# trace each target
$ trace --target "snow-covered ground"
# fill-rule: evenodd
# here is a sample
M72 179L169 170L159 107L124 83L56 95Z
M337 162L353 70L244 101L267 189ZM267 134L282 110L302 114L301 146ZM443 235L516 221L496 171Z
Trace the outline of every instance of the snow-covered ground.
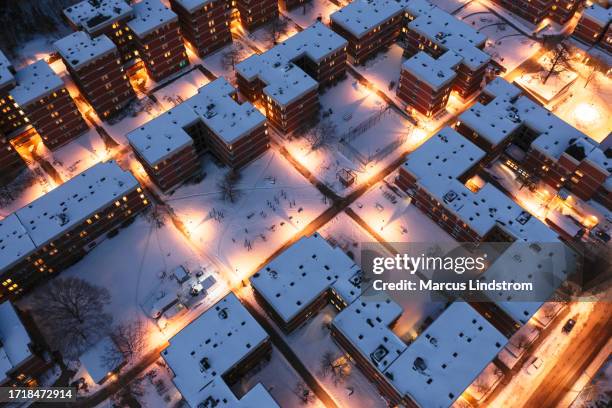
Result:
M231 83L235 85L235 77L233 65L234 66L255 53L243 40L238 39L234 39L232 43L227 45L202 59L202 65L215 75L219 77L223 76Z
M467 4L470 4L474 0L432 0L431 3L444 10L449 13L454 14L459 9Z
M281 14L277 21L269 23L246 34L247 39L252 42L253 45L263 52L274 47L275 43L280 43L282 42L296 33L300 30L299 26L291 20L282 15Z
M370 89L350 76L320 96L321 111L320 124L326 133L327 142L317 149L312 149L312 141L308 135L280 141L291 155L319 179L340 195L345 195L369 180L371 176L399 157L416 142L420 142L423 133L393 109L387 107L386 102ZM357 182L348 188L341 183L337 173L342 170L353 171ZM363 124L372 121L368 126Z
M231 387L233 391L239 398L260 382L281 407L297 407L302 406L310 408L324 408L325 405L310 391L312 398L308 403L304 403L298 395L304 389L297 387L302 381L298 374L285 359L279 351L273 347L270 361L262 361L259 366L253 369L248 373L237 383Z
M492 13L483 5L477 1L472 1L459 11L456 15L456 17L468 24L488 37L484 50L491 55L492 58L506 68L506 72L510 72L532 56L540 49L540 44L524 35L518 31L501 18Z
M308 2L303 6L298 7L290 11L283 11L284 14L301 27L305 28L314 23L320 17L323 23L329 24L330 16L331 14L339 9L337 5L328 0L316 0Z
M377 233L390 243L416 242L425 243L454 243L454 239L412 204L404 194L399 195L388 187L387 183L392 186L393 174L377 184L352 204L351 208L359 216Z
M204 159L203 171L207 174L201 183L182 186L171 196L165 200L183 222L190 233L193 242L200 252L208 255L222 265L227 273L226 278L233 282L239 282L253 273L255 268L327 208L320 192L305 179L272 147L268 152L255 161L240 170L241 177L235 187L240 197L233 203L224 199L219 184L230 169L218 167L208 155Z

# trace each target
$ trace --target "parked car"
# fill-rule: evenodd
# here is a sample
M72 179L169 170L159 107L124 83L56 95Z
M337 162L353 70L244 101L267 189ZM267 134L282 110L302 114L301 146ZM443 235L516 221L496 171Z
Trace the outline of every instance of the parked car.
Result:
M574 327L576 323L576 320L572 318L567 321L561 330L565 333L570 333Z

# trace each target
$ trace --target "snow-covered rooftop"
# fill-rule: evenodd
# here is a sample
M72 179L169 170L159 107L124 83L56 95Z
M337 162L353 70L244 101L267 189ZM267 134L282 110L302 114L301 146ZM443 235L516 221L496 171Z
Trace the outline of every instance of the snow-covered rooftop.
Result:
M15 79L12 71L13 69L12 65L4 53L0 49L0 89L11 86L14 86L15 82Z
M283 55L282 55L273 48L261 55L253 55L245 60L236 65L235 70L249 82L257 78L267 85L263 88L263 92L273 100L280 106L286 106L306 94L314 90L318 89L318 83L300 68Z
M521 126L522 122L516 111L517 110L507 98L502 96L494 99L486 105L482 105L479 101L459 116L459 120L471 129L475 131L480 137L488 141L494 147L504 142Z
M57 187L19 210L15 213L27 231L36 246L42 246L77 225L81 223L101 209L122 198L126 193L138 187L138 182L130 172L122 170L113 160L97 164Z
M190 12L192 12L199 8L200 8L207 4L212 2L214 0L175 0L175 4L176 3L182 6L182 7Z
M223 78L219 78L199 89L197 94L129 133L127 137L131 145L150 166L154 166L183 148L192 143L192 139L184 129L197 121L201 121L225 143L232 144L255 129L263 125L267 119L251 103L247 102L240 104L231 96L237 91Z
M72 24L85 30L90 33L94 33L102 28L115 22L118 20L126 18L133 14L132 8L126 0L98 0L94 1L84 0L63 10L64 15Z
M360 38L373 29L397 15L400 15L403 11L403 7L395 1L385 0L355 0L344 7L331 14L330 20L342 27L354 36Z
M251 103L247 102L240 104L231 96L237 92L227 81L225 78L221 77L199 89L197 94L190 98L188 102L192 109L196 112L207 127L211 130L222 140L229 145L233 143L265 123L266 119Z
M483 90L484 93L493 97L503 97L509 100L513 100L517 97L522 93L521 89L502 78L498 76L489 83Z
M608 158L596 142L580 131L561 119L551 112L534 102L526 96L521 96L514 104L520 117L527 126L540 134L532 143L531 147L536 149L543 154L556 160L558 160L566 151L570 145L574 145L580 148L584 153L585 158L592 164L599 167L601 171L608 174L608 177L612 172L612 159ZM575 159L579 162L583 159Z
M360 286L361 272L359 268L341 249L332 247L323 237L316 233L311 236L302 238L251 277L251 284L257 291L267 301L284 321L288 322L330 287L334 289L347 304L355 300L360 294Z
M528 245L524 243L516 242L510 245L494 262L479 279L483 281L495 281L529 282L533 284L532 295L534 301L525 299L525 292L487 292L488 297L513 318L517 322L524 324L533 316L545 301L560 284L566 280L573 271L567 268L572 268L573 262L568 258L572 253L560 242L547 244L535 243Z
M164 113L139 127L127 134L127 138L132 146L149 165L153 167L182 149L193 144L193 139L188 135L184 129L185 126L197 119L197 116L188 104L182 103ZM187 118L187 122L183 121Z
M161 354L175 375L173 381L182 395L190 406L194 407L210 398L215 398L218 394L227 395L222 376L252 351L268 339L268 335L240 302L234 294L230 293L201 315L169 340L170 344ZM227 407L250 407L251 405L236 405L228 404ZM258 392L254 397L266 398Z
M610 22L612 21L612 8L605 8L597 3L593 3L584 9L583 17L585 17L592 21L593 21L604 27Z
M94 382L99 383L108 375L117 369L119 365L115 365L115 360L110 358L113 354L120 355L120 353L116 345L110 336L105 336L95 344L84 352L79 358L82 364L85 368Z
M36 249L36 247L22 224L14 213L9 215L5 218L0 220L0 271L4 270L12 265Z
M154 30L161 26L165 25L177 20L177 15L158 0L143 0L133 5L134 19L130 20L127 24L132 31L138 36L142 38L148 35Z
M366 299L359 299L355 301L335 317L332 323L335 328L342 333L363 356L370 358L372 363L381 372L388 368L400 355L407 347L405 343L393 333L389 327L403 312L402 308L386 295L378 295L379 299L370 298Z
M30 337L18 316L13 306L8 300L0 304L0 379L4 380L6 377L6 373L31 356L31 352L29 348L31 341Z
M320 22L317 22L302 31L295 34L280 44L260 55L254 55L236 65L236 72L249 81L259 78L265 84L264 93L274 100L279 106L286 106L300 97L318 88L318 83L299 67L292 62L302 56L306 56L315 62L319 61L329 55L338 51L346 46L347 41Z
M408 23L408 28L416 32L430 40L434 43L446 50L451 50L458 54L463 58L462 63L473 71L478 69L491 60L490 56L477 47L483 46L487 37L459 19L439 8L434 7Z
M389 379L393 387L402 395L407 395L422 407L449 407L501 350L508 340L466 302L454 302L395 360L385 372L385 377Z
M461 57L451 51L446 51L440 58L436 59L422 51L405 61L402 65L402 69L406 70L421 81L428 85L432 90L438 90L444 86L449 84L456 77L456 73L452 68L461 61Z
M44 60L40 60L31 64L16 72L15 78L18 85L9 92L17 104L23 107L55 91L61 90L64 86L62 79L58 76Z
M347 45L347 41L321 22L315 22L314 24L288 38L283 42L274 47L273 51L279 53L288 59L294 61L303 55L316 62L343 48Z
M95 59L97 59L108 53L114 52L117 48L112 41L104 34L92 39L89 35L82 31L78 31L67 36L55 42L54 45L62 57L72 68L77 69Z
M451 128L446 127L408 156L403 168L416 177L417 183L482 237L495 226L501 227L523 241L551 242L556 240L556 234L544 224L526 212L503 193L491 184L487 184L475 193L470 190L457 179L476 164L485 156L485 152Z

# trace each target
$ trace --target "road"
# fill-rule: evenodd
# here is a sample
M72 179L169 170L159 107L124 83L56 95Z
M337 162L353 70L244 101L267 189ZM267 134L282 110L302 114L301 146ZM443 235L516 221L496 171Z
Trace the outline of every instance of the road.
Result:
M528 407L555 407L560 402L603 347L612 335L612 302L601 302L588 319L584 328L576 326L574 330L581 330L579 339L571 343L563 353L558 357L556 366L550 371L536 390L523 406Z

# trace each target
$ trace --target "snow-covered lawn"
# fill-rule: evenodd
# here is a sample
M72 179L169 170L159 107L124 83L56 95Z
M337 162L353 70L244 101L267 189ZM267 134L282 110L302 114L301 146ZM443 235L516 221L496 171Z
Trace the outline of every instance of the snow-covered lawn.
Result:
M232 60L234 66L255 53L244 41L235 38L232 43L205 57L202 61L202 65L218 77L224 76L231 84L235 82L234 68L232 65Z
M451 14L455 13L458 9L465 5L473 1L471 0L432 0L431 3Z
M41 153L41 156L48 160L59 173L64 180L68 180L97 163L103 161L110 159L109 154L111 153L106 148L104 142L95 129L91 128L88 131L76 139L54 151L44 149L45 153Z
M318 232L333 245L339 247L358 264L361 262L361 253L362 243L373 242L376 240L370 234L359 225L349 216L344 211L325 224Z
M525 73L515 79L515 82L528 91L537 97L545 103L548 103L565 94L577 77L577 74L571 71L565 71L555 75L550 75L546 81L549 71L539 71L541 72L529 73Z
M386 180L378 183L351 205L351 209L358 215L377 233L390 243L416 242L423 243L454 243L454 239L434 222L413 205L404 194L397 194L386 183L390 185L398 191L400 190L392 184L395 174L391 174Z
M472 1L457 13L456 17L473 27L475 29L480 31L488 37L484 50L491 55L492 58L506 68L506 72L511 72L523 62L528 59L540 49L540 44L524 35L511 26L506 21L492 13L483 5L477 1Z
M312 401L306 404L298 397L296 386L302 381L300 376L291 366L277 349L273 347L270 361L262 361L259 366L253 369L248 373L237 383L231 387L233 392L240 398L251 389L259 383L263 385L281 407L297 407L302 406L310 408L324 408L324 404L313 394Z
M303 6L298 7L290 11L283 11L283 13L302 28L306 28L315 22L319 16L324 24L329 24L330 19L330 15L339 9L337 5L328 0L314 0L307 3Z
M18 175L16 179L9 184L4 186L0 190L0 219L5 217L52 190L56 185L51 177L43 171L41 167L36 163L32 163Z
M335 384L331 374L323 375L323 355L329 351L336 359L346 355L345 351L333 341L328 326L337 312L333 306L328 305L305 325L301 327L286 337L292 348L301 360L337 403L340 407L357 407L382 408L386 405L373 384L368 380L354 363L349 362L350 375L342 382Z
M348 77L320 96L321 109L319 126L324 130L326 141L321 147L313 150L311 136L297 137L281 141L294 158L339 195L346 195L358 186L368 181L371 176L397 158L414 142L414 136L422 134L416 130L409 121L393 110L374 92L350 76ZM338 173L342 170L353 171L357 182L348 188L344 187L338 177ZM403 141L394 148L393 143ZM372 121L367 125L363 124Z
M274 47L275 43L280 43L297 33L300 28L297 24L284 16L280 15L278 20L269 23L246 34L248 40L252 42L253 45L263 52Z
M612 116L609 111L612 104L612 80L601 72L593 72L588 68L580 64L575 64L574 67L578 69L580 75L562 99L546 106L549 109L562 119L583 132L598 142L602 142L608 135L612 126Z
M268 152L255 161L240 170L241 177L234 188L240 195L234 203L224 199L220 184L230 168L219 168L207 155L204 159L203 171L206 175L203 181L198 184L184 185L171 196L165 199L190 232L192 240L200 253L208 255L223 265L228 273L226 278L233 282L239 282L253 273L256 267L327 208L320 192L298 173L278 152L271 148Z
M403 49L398 45L394 43L384 52L379 53L376 57L368 61L363 65L355 67L357 70L387 95L390 97L394 97L398 87L402 63L407 59L403 57ZM395 85L390 89L391 82Z

